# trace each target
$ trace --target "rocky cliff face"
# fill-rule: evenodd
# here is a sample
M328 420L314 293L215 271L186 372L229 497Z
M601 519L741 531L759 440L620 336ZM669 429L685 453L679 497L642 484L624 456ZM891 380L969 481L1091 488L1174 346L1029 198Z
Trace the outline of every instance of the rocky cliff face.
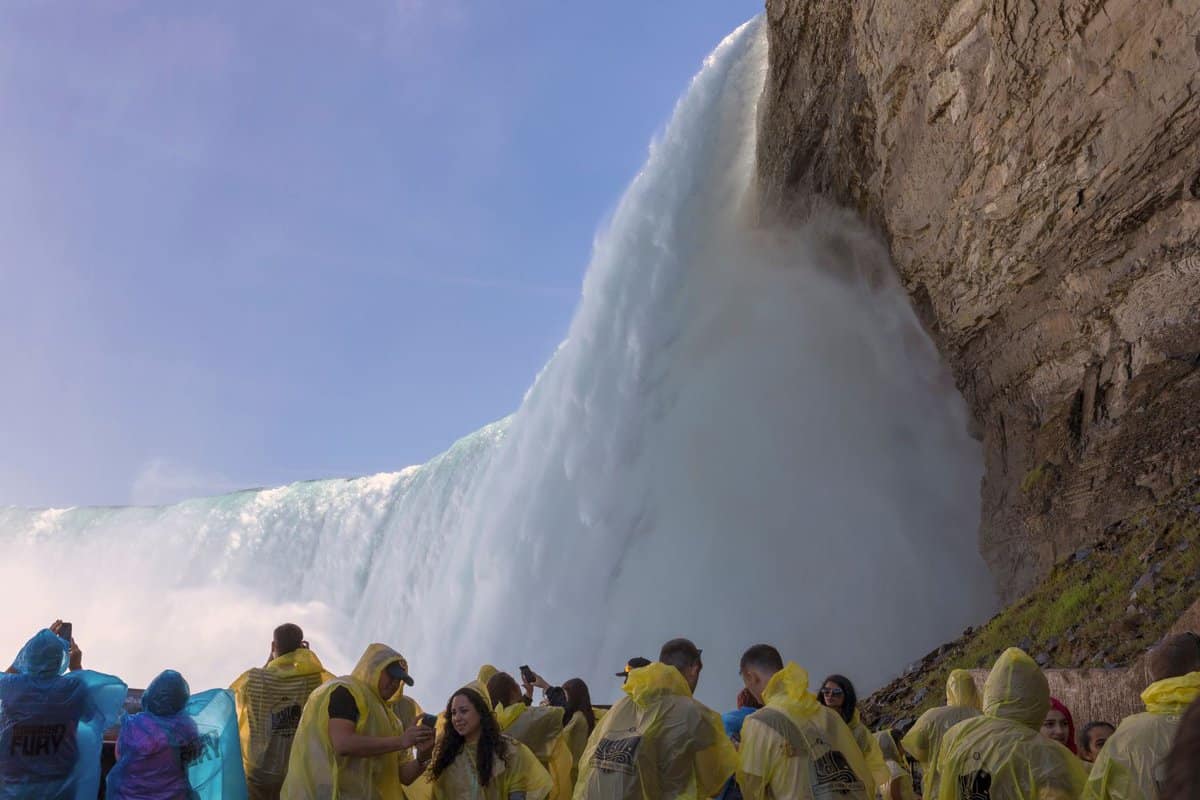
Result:
M1200 467L1200 50L1200 0L767 0L771 65L760 109L759 178L766 216L803 214L809 197L820 194L857 209L881 228L918 311L948 360L977 420L986 451L981 548L1008 599L1029 589L1057 559L1186 482Z

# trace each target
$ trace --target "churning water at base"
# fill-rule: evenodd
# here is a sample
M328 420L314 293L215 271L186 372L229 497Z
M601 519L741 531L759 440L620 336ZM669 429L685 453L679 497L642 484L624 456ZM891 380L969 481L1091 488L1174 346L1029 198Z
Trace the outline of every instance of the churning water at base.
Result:
M302 623L330 668L344 671L370 640L388 641L410 657L418 699L434 707L487 660L511 670L526 662L553 680L583 675L600 703L617 693L611 676L631 655L655 656L661 641L687 634L706 650L700 696L721 708L733 703L741 649L765 640L814 672L843 671L869 689L991 609L994 595L976 546L981 455L968 433L966 412L877 243L852 218L830 211L797 231L756 230L750 226L756 105L766 69L766 41L761 20L732 33L706 61L597 244L570 332L513 416L465 438L424 466L353 480L320 481L185 502L164 508L0 510L1 578L8 591L3 638L13 650L31 629L58 616L72 618L88 663L142 684L163 666L181 669L196 687L222 684L265 658L270 628L288 618Z

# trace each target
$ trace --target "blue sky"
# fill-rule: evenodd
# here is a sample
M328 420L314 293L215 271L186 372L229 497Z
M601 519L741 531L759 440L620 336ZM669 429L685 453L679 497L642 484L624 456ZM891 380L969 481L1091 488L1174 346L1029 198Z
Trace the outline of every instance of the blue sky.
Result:
M233 488L392 470L428 459L459 437L511 411L562 337L575 306L594 235L645 157L647 146L707 53L732 29L761 10L761 0L563 1L362 0L358 2L13 2L0 14L0 367L0 506L153 503Z

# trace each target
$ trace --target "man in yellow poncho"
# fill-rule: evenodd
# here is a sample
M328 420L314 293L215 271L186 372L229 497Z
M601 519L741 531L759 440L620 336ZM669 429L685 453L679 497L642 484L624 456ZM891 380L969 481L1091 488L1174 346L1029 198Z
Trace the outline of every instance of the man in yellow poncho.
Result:
M1200 696L1200 639L1193 633L1171 636L1149 653L1148 668L1152 682L1141 695L1147 711L1124 719L1105 744L1096 760L1086 787L1085 796L1088 800L1131 800L1156 797L1163 778L1163 763L1170 750L1180 718L1190 704Z
M305 705L291 751L289 768L281 794L282 800L393 800L401 795L401 786L411 783L424 769L434 742L434 731L420 726L404 731L386 701L396 695L401 683L413 685L400 654L388 646L378 643L369 645L350 676L334 679L314 691ZM410 751L416 746L419 758L413 760Z
M982 715L959 723L946 732L941 743L937 766L939 777L938 800L1078 800L1087 779L1082 763L1064 746L1040 734L1040 728L1050 706L1050 694L1046 677L1034 661L1020 649L1010 648L1003 653L993 667L985 684Z
M287 769L289 755L304 704L315 688L334 677L325 670L316 655L310 650L300 627L287 622L274 630L270 658L265 667L247 670L230 686L235 698L241 744L249 800L278 800Z
M571 777L573 759L564 732L564 708L554 706L526 706L523 694L515 679L506 672L498 672L489 679L487 688L501 732L528 747L552 778L554 785L549 800L567 800L571 795L573 788Z
M947 705L925 711L904 737L902 743L903 749L920 763L923 774L923 800L937 800L937 760L943 735L955 724L980 715L980 698L973 679L967 670L953 670L949 676L946 689Z
M840 798L844 800L868 800L876 795L873 775L848 726L836 712L820 704L808 690L808 673L792 662L785 665L778 651L770 645L760 644L750 648L741 659L740 670L745 686L765 706L745 719L742 730L737 781L746 800L769 800L823 798Z
M692 697L702 669L701 651L685 638L668 641L661 650L659 662L631 670L624 686L625 697L618 701L596 726L581 757L574 800L691 800L715 796L737 767L737 754L724 732L720 716Z

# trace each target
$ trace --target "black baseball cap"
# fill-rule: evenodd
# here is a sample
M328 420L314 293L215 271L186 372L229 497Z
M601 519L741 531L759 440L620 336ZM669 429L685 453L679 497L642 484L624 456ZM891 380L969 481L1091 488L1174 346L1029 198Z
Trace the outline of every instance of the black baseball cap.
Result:
M403 664L398 661L394 661L385 668L385 672L392 678L401 681L411 687L414 683L413 678L407 672Z
M635 669L647 666L652 663L650 660L643 657L633 657L626 664L624 670L615 674L616 677L624 678L628 676L629 672Z

